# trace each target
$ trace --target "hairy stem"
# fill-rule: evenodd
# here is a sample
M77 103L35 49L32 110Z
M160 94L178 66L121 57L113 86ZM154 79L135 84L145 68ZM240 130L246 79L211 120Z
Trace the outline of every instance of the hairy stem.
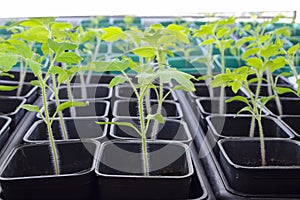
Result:
M99 53L99 51L101 44L101 40L97 37L96 39L97 41L93 56L92 57L92 62L96 61L98 53ZM88 70L88 72L86 80L86 84L90 84L92 73L91 69L89 72Z
M224 112L224 96L225 90L224 86L221 86L220 89L220 97L219 110L219 114L223 114ZM221 72L223 75L225 72L225 60L224 49L222 49L220 48L222 63L222 67Z
M257 117L257 120L259 128L260 145L261 153L261 162L262 166L266 166L265 151L265 143L264 138L262 125L261 121L261 117Z
M42 83L41 86L42 97L44 109L45 111L45 122L47 126L48 133L50 142L51 152L53 156L55 170L55 174L57 175L60 174L60 167L59 163L58 154L55 143L52 130L51 123L49 115L48 107L47 102L46 92L45 83Z
M147 144L146 133L144 117L143 103L143 99L141 96L138 100L139 105L140 121L141 128L142 142L143 160L144 166L144 170L145 176L149 176L149 166L148 159Z
M254 137L255 125L255 116L252 115L250 129L249 137Z
M58 112L60 124L62 132L63 139L66 140L68 139L68 135L65 123L64 121L62 112L60 112L62 111ZM58 90L56 81L56 77L53 73L52 78L53 90L55 98L56 106L57 108L60 104Z
M22 59L20 61L20 79L18 85L17 94L18 98L21 94L23 87L23 85L27 71L27 68L26 63L24 67L24 63Z

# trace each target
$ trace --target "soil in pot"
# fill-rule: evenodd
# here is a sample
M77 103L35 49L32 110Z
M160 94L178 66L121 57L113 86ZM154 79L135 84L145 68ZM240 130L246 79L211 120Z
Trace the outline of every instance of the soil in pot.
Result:
M299 189L300 179L300 143L295 141L286 139L265 139L266 161L266 166L261 166L260 145L259 139L224 139L219 141L220 155L220 163L226 176L228 182L230 186L235 192L249 195L250 194L256 196L270 197L280 195L286 195L290 197L293 195L300 195Z
M150 169L150 176L144 176L143 169L143 163L141 155L141 146L140 142L129 142L114 142L104 143L100 151L99 158L96 168L96 172L98 176L99 196L104 199L119 199L125 197L129 199L186 199L188 198L193 170L191 160L187 150L187 146L179 143L148 142L148 150Z
M48 143L38 144L24 145L14 149L8 157L1 171L0 176L1 187L2 187L4 199L77 199L92 199L95 195L96 177L94 171L94 156L98 150L99 143L95 141L91 142L67 142L57 143L56 145L58 149L60 158L60 164L61 171L59 175L55 175Z
M113 116L116 117L123 117L121 116L130 117L137 117L138 115L138 102L136 101L121 100L117 100L114 104L113 111ZM181 119L182 117L182 111L180 105L180 104L169 101L164 101L162 105L162 107L161 114L165 117L175 119ZM157 101L150 100L151 110L151 114L156 113L158 105ZM147 115L148 111L146 111L145 117Z
M104 140L106 136L107 132L107 125L99 125L95 123L96 121L101 122L108 121L108 118L98 118L92 117L90 118L82 118L66 119L64 120L66 127L68 135L68 141L72 140L93 139L100 141ZM33 124L33 125L24 137L24 142L48 142L47 128L46 124L41 120L39 120ZM52 125L52 129L55 140L63 140L63 134L59 119L55 119Z
M176 120L166 119L164 124L159 124L158 131L158 132L155 139L162 140L169 140L181 142L188 144L192 141L192 138L189 131L187 126L184 122ZM112 138L119 139L140 139L141 137L130 127L120 126L116 125L112 125L110 129L110 135ZM115 122L129 122L133 123L138 129L140 127L139 120L140 119L120 117L122 118L113 118L114 123ZM152 130L154 123L152 119L147 135L147 139L151 139Z

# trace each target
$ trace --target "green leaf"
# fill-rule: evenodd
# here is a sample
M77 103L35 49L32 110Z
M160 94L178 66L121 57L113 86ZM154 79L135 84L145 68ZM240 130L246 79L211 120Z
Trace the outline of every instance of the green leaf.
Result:
M233 92L236 94L240 89L242 85L240 84L242 83L237 82L233 82L232 84L231 82L231 87Z
M37 86L40 87L41 85L40 86L40 81L38 80L33 80L29 82L31 83L30 84L33 86Z
M248 65L255 68L259 70L262 70L263 66L262 67L263 63L263 62L260 58L254 57L250 58L249 58L246 60L247 64Z
M128 122L96 122L96 124L103 125L107 124L112 125L125 126L129 127L133 129L141 136L141 132L132 124Z
M51 24L51 29L57 29L61 30L70 29L74 26L72 24L65 22L55 22Z
M90 62L91 68L89 69L97 72L101 72L118 71L125 71L128 67L129 69L129 63L128 61L123 59L123 60L120 61L117 59L110 62L106 61Z
M155 52L155 48L153 47L148 46L148 47L146 46L144 47L136 48L132 50L133 53L139 56L148 58L152 58L156 55Z
M239 115L241 113L245 112L249 112L253 115L255 115L253 111L251 106L245 106L245 107L241 109L237 112L235 116Z
M279 94L292 93L298 96L297 92L291 88L285 87L280 87L276 86L275 88L274 86L274 90Z
M68 101L69 102L64 102L60 104L57 108L55 113L57 113L68 108L73 107L84 107L88 105L84 102L80 102Z
M128 78L123 76L116 76L110 81L109 86L109 88L111 88L117 85L125 83L127 80L128 82Z
M7 53L0 53L0 66L3 67L3 71L5 71L5 72L10 70L13 66L17 64L18 59L18 55Z
M59 73L58 76L57 80L59 84L61 84L66 81L68 80L69 76L69 74L68 73L64 71L63 73Z
M294 55L299 49L299 43L295 44L297 45L294 45L287 50L289 51L287 51L289 55Z
M254 55L260 51L260 48L252 48L247 50L243 53L242 58L244 60L249 57L249 56Z
M61 62L71 64L77 64L83 59L75 53L73 52L64 52L62 53L57 57L56 56L56 61L59 62Z
M227 103L235 101L239 101L243 102L248 105L250 105L248 99L245 97L241 96L237 95L239 96L234 96L230 98L225 101Z
M166 44L171 43L175 40L175 36L171 35L164 35L160 37L158 41L159 44Z
M18 88L18 86L14 86L0 85L0 91L12 91Z
M193 36L196 37L201 37L207 35L212 35L214 34L213 29L214 28L210 25L202 25L200 28L200 30L197 30L194 34Z
M213 44L217 41L213 38L208 38L210 39L205 40L200 43L200 46L204 45L208 45Z
M39 113L40 111L39 107L36 105L24 104L19 107L22 108L31 112L35 112Z
M154 119L160 123L163 124L165 123L165 121L162 114L156 113L158 114L151 115L153 114L148 114L146 118L147 120Z
M268 101L269 101L274 98L275 98L275 95L271 95L273 96L263 97L262 96L260 100L261 104L262 107L266 105Z
M41 70L41 64L31 59L27 59L25 60L26 62L29 66L32 71L36 77L38 77Z
M219 38L220 39L221 38L225 35L228 30L229 32L229 28L228 27L224 27L222 28L221 28L218 30L216 35L218 39Z
M162 83L168 83L173 79L180 85L187 89L185 90L187 91L195 91L195 88L193 83L190 79L194 78L193 77L193 76L183 72L176 70L178 69L172 68L166 68L168 69L158 70L158 71L156 75L158 75Z
M126 37L126 36L123 32L121 28L117 27L116 27L110 26L112 27L104 28L103 29L105 33L101 36L101 39L107 42L112 42L122 39L123 41Z
M16 50L17 53L19 54L24 58L32 58L33 53L31 52L30 47L29 45L28 45L15 44L13 45Z
M53 74L58 74L65 73L65 72L61 67L57 66L52 66L48 71L48 73Z
M48 42L47 41L49 37L49 31L43 26L35 26L33 27L28 29L24 34L25 35L27 40L30 41L34 41L42 43Z
M271 65L269 65L271 72L275 72L274 71L283 67L286 65L286 61L284 57L278 57L274 59L271 63Z
M47 39L49 48L59 56L62 53L68 50L75 50L77 47L77 45L73 43L67 42L62 42L60 43L50 39Z

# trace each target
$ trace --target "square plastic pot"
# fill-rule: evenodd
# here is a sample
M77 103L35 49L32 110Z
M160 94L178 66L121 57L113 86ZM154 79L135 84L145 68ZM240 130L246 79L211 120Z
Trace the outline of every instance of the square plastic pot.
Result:
M115 87L115 96L120 99L136 99L136 96L131 86L127 84L123 84L125 85L119 85ZM163 96L165 96L168 92L169 94L165 100L175 101L179 100L178 99L177 95L173 92L170 91L170 88L166 87L164 87L163 90ZM150 99L153 100L157 100L158 98L154 89L150 89ZM159 88L157 88L158 92L160 91Z
M158 132L156 135L155 140L166 140L180 142L187 144L191 144L192 138L190 132L186 123L182 121L169 119L166 119L164 124L158 124ZM140 135L130 127L121 126L117 125L111 125L110 130L110 136L114 139L127 139L125 140L141 139ZM139 119L126 117L121 117L117 118L113 118L112 121L115 122L127 122L131 123L135 125L137 129L140 129L140 126ZM147 134L147 138L151 140L152 129L153 131L154 120L152 120L149 126L149 128Z
M197 83L199 84L194 84L195 86L196 91L190 93L193 98L205 97L209 97L213 98L216 97L220 97L221 87L212 88L208 88L211 86L204 84L206 83ZM244 96L245 98L246 94L241 90L237 90L239 91L235 94L232 90L231 87L225 87L225 90L224 97L231 97L239 95L240 96ZM212 93L210 92L211 90L212 92Z
M227 138L242 138L249 137L252 115L247 116L245 115L235 117L235 115L213 115L207 117L208 125L211 132L217 140ZM294 136L288 128L282 124L280 120L270 116L262 116L262 124L264 131L264 138L294 138ZM254 138L259 138L259 133L257 121L255 121Z
M223 139L218 142L220 150L220 163L231 188L237 192L249 195L251 194L255 196L265 196L287 195L285 196L299 195L300 173L300 143L296 141L288 139L265 139L266 166L261 166L260 143L259 139Z
M259 96L264 97L275 95L274 94L272 89L272 94L269 94L268 88L268 84L262 84L260 87L260 91ZM277 95L280 97L297 98L300 98L297 95L291 92L287 92L289 93L279 94ZM249 88L252 92L254 94L252 94L253 96L256 92L257 84L251 84L250 83ZM278 87L282 87L292 89L294 88L292 86L282 85L277 85L279 84L275 85Z
M11 131L14 130L23 116L25 112L25 110L20 108L21 105L25 104L26 100L25 98L17 97L10 97L0 96L0 116L6 116L11 118L12 120L11 125L10 123Z
M0 116L0 152L1 150L5 144L6 142L9 137L9 131L10 127L9 126L11 122L11 119L8 117L4 116Z
M82 97L82 87L79 85L75 85L71 86L71 90L73 95L73 100L87 100L103 100L110 99L112 95L112 89L107 87L109 86L105 84L99 84L97 85L86 85L87 97L85 98ZM62 100L68 100L69 98L68 94L68 90L67 86L61 86L59 89L59 99ZM55 101L55 97L53 93L50 98L50 100Z
M224 113L219 113L219 105L220 101L219 98L203 98L199 99L196 99L196 104L198 109L199 119L200 124L205 132L207 132L207 124L206 117L210 115L221 114L229 114L234 115L239 111L246 105L244 102L237 101L227 102L229 103L224 102ZM263 115L267 115L268 113L267 109L263 109ZM240 114L246 115L250 115L252 113L248 112L244 112Z
M300 115L300 112L298 108L300 107L300 98L280 98L280 100L282 108L282 115ZM272 99L266 105L267 109L274 115L279 116L278 108L277 107L276 101Z
M94 122L107 122L109 118L101 118L91 117L89 118L84 118L64 119L65 126L67 131L68 135L67 141L72 141L90 139L94 139L99 141L103 141L106 137L107 133L107 125L99 125ZM49 141L47 127L43 120L37 120L31 127L25 135L23 139L25 142L32 143L36 143L47 142ZM56 141L65 141L63 138L62 126L59 119L55 119L52 126L53 135Z
M297 141L298 140L300 139L300 115L296 116L298 115L291 116L287 115L284 116L280 116L279 118L283 123L284 124L289 128L296 137Z
M92 74L89 82L87 82L87 74L84 74L84 78L85 84L93 84L91 85L100 84L109 84L110 82L115 76L114 76L110 74ZM81 84L80 75L77 75L73 77L70 84L79 85Z
M148 141L148 157L150 169L149 176L144 176L143 161L141 155L141 142L137 141L126 141L124 142L118 141L112 142L104 142L100 150L99 157L96 167L96 172L98 176L99 197L102 199L121 199L125 197L128 199L188 199L191 181L191 177L194 173L188 146L180 143L171 142L153 141L152 142Z
M60 142L56 143L60 159L60 175L55 174L51 155L49 145L48 143L38 144L23 145L14 149L7 158L3 164L0 173L0 181L3 192L4 199L70 199L92 199L95 195L96 176L94 171L95 167L95 160L94 156L97 154L99 143L95 141L87 141L83 142Z
M62 111L63 117L65 118L84 117L107 117L109 114L110 107L110 103L107 101L97 100L99 101L89 101L88 105L83 107L79 107L68 108ZM54 102L49 102L48 107L50 117L51 115L52 117L55 112L56 108L56 103ZM71 113L71 110L74 108L75 112L75 114L73 117ZM44 108L41 108L41 112L44 113ZM39 114L38 113L37 116L40 120L41 118ZM55 118L59 118L58 114Z
M21 97L26 98L27 102L27 103L31 104L37 99L38 95L38 88L37 86L33 86L29 83L24 82L22 86L22 88L21 92L19 96L17 96L17 88L16 90L8 91L0 91L0 96L6 96L11 97L9 96L17 97ZM13 86L18 86L18 82L6 81L0 81L0 85Z
M135 100L116 100L113 106L113 116L116 117L138 117L139 115L138 106L138 102ZM175 103L171 101L164 101L162 104L162 108L161 113L165 118L172 119L176 119L180 120L183 116L182 110L179 103ZM151 114L152 114L156 113L158 105L158 101L150 100L151 110ZM144 108L144 115L147 116L148 112Z

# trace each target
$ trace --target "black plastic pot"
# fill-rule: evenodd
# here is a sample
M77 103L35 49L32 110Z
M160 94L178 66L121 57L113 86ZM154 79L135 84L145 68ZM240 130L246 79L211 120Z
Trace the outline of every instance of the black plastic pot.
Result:
M60 175L55 175L54 169L48 143L24 145L14 149L3 164L1 169L0 176L1 187L2 187L4 199L52 199L92 199L95 195L96 177L94 172L95 162L94 156L97 154L99 143L95 141L87 141L83 142L60 142L56 144L59 153L60 161Z
M11 119L8 117L4 116L0 116L0 152L3 147L5 143L9 137L9 124L11 123Z
M234 138L249 137L250 128L252 116L248 116L244 115L235 117L235 115L213 115L207 117L207 121L209 126L209 129L216 139L230 138ZM262 124L264 131L264 138L294 138L294 136L288 128L282 124L280 120L270 116L262 116ZM256 121L254 132L254 137L259 137L259 133L258 126Z
M89 83L84 82L87 84L109 84L110 82L115 76L110 74L93 74L92 73L91 78ZM71 81L72 84L81 84L80 77L81 76L77 75L73 77ZM84 76L84 80L86 81L87 77L86 73Z
M223 139L218 142L220 150L220 162L230 187L238 193L244 193L245 195L262 196L270 196L285 195L288 197L295 195L300 195L299 187L300 181L300 143L296 141L287 139L265 139L266 160L267 166L261 166L260 145L259 139Z
M277 81L277 85L282 85L291 86L291 84L288 80L288 79L282 76L279 76ZM262 83L264 84L268 84L267 80L266 82L267 78L267 75L265 74L263 75L263 79ZM252 74L253 75L250 75L246 78L249 80L254 79L252 78L256 78L256 75ZM273 78L274 83L275 81L275 80L277 76L278 75L273 74L272 76Z
M285 115L287 116L280 116L279 119L281 119L283 122L292 132L297 138L296 139L300 140L300 116L291 116Z
M99 118L92 117L88 118L82 118L66 119L64 120L66 127L68 135L67 141L90 139L94 139L102 142L105 138L107 133L107 125L99 125L95 123L97 121L102 122L106 122L109 120L106 118ZM48 142L49 140L47 132L47 127L45 123L41 120L34 123L25 135L23 141L31 143L44 142ZM52 127L53 135L56 141L64 141L63 136L62 127L58 118L53 122Z
M99 101L89 101L88 105L84 107L75 107L66 109L62 111L64 119L65 118L71 118L72 116L71 113L71 109L75 108L75 116L72 117L76 117L107 117L109 113L109 108L110 103L107 101L97 100ZM51 102L48 104L49 114L52 117L56 109L56 104L55 102ZM42 108L41 110L42 114L44 112L44 108ZM38 113L36 117L41 118ZM56 118L60 117L57 114Z
M269 95L268 86L267 84L262 84L260 87L260 91L259 96L264 96L262 97L270 96L274 95L274 93L270 94ZM287 93L281 94L278 94L279 97L298 98L300 98L297 95L291 92ZM251 95L254 95L256 91L257 85L255 84L251 84L250 83L249 88L252 92L253 94ZM282 85L278 85L278 84L275 86L279 87L283 87L293 89L293 87L292 86Z
M131 86L127 84L123 85L120 85L116 86L115 91L115 96L120 99L136 99L136 96ZM166 98L165 100L175 101L179 100L174 92L171 92ZM150 99L153 100L157 100L158 98L154 89L150 89ZM166 87L164 87L163 90L163 96L165 96L169 91L170 93L170 88ZM158 91L159 93L159 88Z
M33 86L29 83L24 82L22 86L22 89L20 94L19 97L23 97L26 98L27 102L28 103L30 104L34 102L38 96L38 88L37 86ZM10 96L17 97L17 88L16 90L8 91L0 91L0 96ZM6 81L0 81L0 85L13 86L18 86L18 82Z
M199 119L200 124L205 133L206 131L207 133L207 126L206 117L213 114L220 114L219 111L219 102L220 104L219 98L202 98L200 99L196 99L196 104L198 109ZM243 102L239 101L234 101L232 102L227 102L229 103L224 102L224 113L222 114L230 114L234 115L244 107L247 105ZM252 114L249 112L244 112L240 114ZM267 114L268 113L264 108L263 112L264 110L263 114Z
M97 100L103 100L110 99L112 95L112 89L108 88L108 85L106 84L100 84L96 85L87 85L86 88L87 93L87 97L85 98L82 97L82 87L79 85L75 85L71 86L71 90L73 95L73 99L76 100L90 99ZM59 90L59 99L62 100L67 100L69 99L67 86L61 86ZM50 98L50 100L55 101L55 97L53 93Z
M116 100L113 106L113 116L116 117L137 117L139 116L138 109L138 102L134 100ZM162 109L161 114L165 117L171 119L178 119L178 120L182 118L182 111L180 105L180 104L169 101L164 101L162 105ZM150 100L150 102L152 110L152 114L156 113L158 102L156 101ZM146 115L147 117L147 113L143 113Z
M159 124L158 128L158 132L155 139L158 140L170 140L180 142L187 144L191 144L192 138L188 128L185 122L176 120L166 119L164 124ZM110 130L110 136L115 139L125 139L129 140L136 139L140 139L141 137L132 128L128 127L115 125L111 125ZM138 130L140 127L139 119L126 117L121 117L119 118L113 118L112 122L129 122L135 125ZM154 120L152 120L147 133L147 138L151 140L151 135L154 123Z
M209 86L203 83L198 83L200 84L194 84L195 86L196 91L194 92L190 92L190 93L193 98L206 97L212 97L210 98L219 97L220 95L220 87L215 88L211 88L213 92L214 93L210 94ZM241 90L239 90L236 94L232 91L231 87L225 87L225 91L224 96L227 97L232 97L238 95L242 96L246 96L246 94Z
M298 109L296 109L300 107L300 98L280 98L280 100L282 108L282 115L300 115L300 110ZM266 105L267 109L271 112L271 114L279 116L279 114L277 106L276 101L272 99Z
M150 176L144 176L143 161L141 157L141 142L137 141L130 141L122 142L120 141L116 142L105 142L102 146L99 155L99 159L95 169L98 176L99 197L102 199L122 199L126 196L126 199L188 199L192 174L194 173L190 156L188 146L180 143L170 142L158 142L148 141L148 153L150 169Z
M19 82L20 78L20 71L12 70L11 71L10 69L9 74L13 76L0 76L0 80L11 81ZM33 80L37 80L37 79L33 73L34 72L27 71L24 79L25 80L23 81L28 83Z
M18 123L24 115L25 111L24 109L19 108L19 106L23 105L26 101L26 99L25 98L17 97L8 97L0 96L0 116L7 116L11 118L12 120L11 125L10 123L11 131L14 130Z

